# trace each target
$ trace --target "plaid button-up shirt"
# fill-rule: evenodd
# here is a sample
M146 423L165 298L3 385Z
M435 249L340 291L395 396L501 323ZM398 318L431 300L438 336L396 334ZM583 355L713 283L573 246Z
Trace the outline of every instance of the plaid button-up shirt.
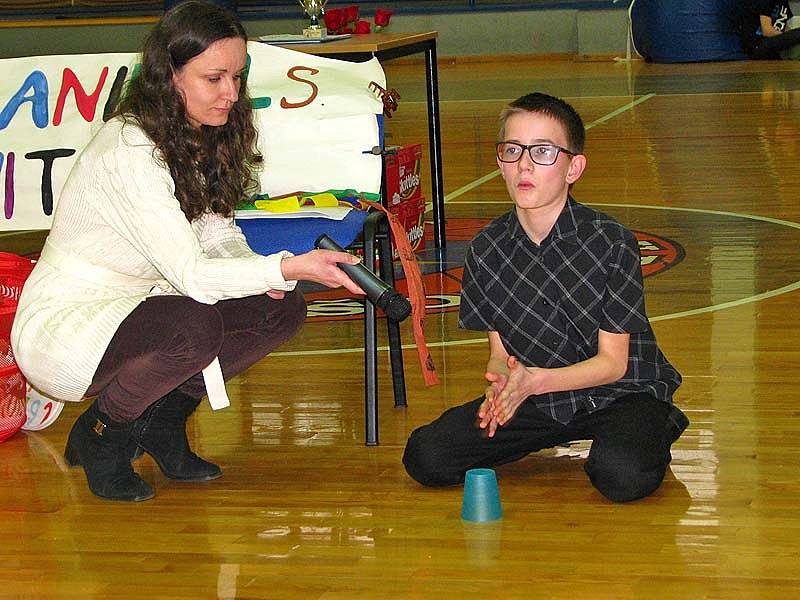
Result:
M660 351L646 314L638 243L633 233L610 217L576 202L570 197L552 230L539 246L530 240L513 210L490 223L472 241L465 260L459 322L462 328L498 332L506 350L525 365L552 368L570 365L590 358L597 354L599 330L630 334L628 367L624 376L616 382L598 387L531 396L526 399L561 423L569 423L580 408L592 412L606 407L616 399L629 394L645 392L671 405L673 393L681 383L681 376ZM688 424L688 420L676 407L670 417L678 436Z

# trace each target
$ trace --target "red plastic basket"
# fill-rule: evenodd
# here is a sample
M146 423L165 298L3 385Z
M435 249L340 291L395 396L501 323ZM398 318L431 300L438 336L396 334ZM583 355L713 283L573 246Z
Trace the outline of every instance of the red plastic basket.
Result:
M25 403L27 387L26 381L15 362L10 343L10 335L19 297L25 281L32 270L36 261L10 253L0 252L0 443L21 429L26 420L26 410Z

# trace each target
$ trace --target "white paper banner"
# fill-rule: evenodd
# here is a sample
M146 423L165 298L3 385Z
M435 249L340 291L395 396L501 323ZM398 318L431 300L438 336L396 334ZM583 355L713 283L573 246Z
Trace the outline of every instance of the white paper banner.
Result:
M370 88L371 81L386 87L385 75L377 59L356 63L324 58L251 41L248 45L250 64L248 87L255 109L260 151L264 154L266 167L261 175L262 191L272 196L297 190L310 191L349 188L370 192L380 191L381 157L363 153L380 142L376 115L382 113L382 103ZM66 178L79 153L115 107L124 83L136 66L139 56L131 53L31 57L0 60L0 230L50 228L53 209Z

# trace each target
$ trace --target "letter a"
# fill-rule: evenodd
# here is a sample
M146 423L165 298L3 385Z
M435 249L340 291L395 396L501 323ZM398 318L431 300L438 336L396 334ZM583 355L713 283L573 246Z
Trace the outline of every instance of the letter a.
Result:
M20 88L9 101L0 113L0 130L5 130L23 102L32 102L32 115L33 121L37 128L42 129L48 126L48 82L43 72L37 70L30 73ZM29 89L33 91L32 95L25 95Z

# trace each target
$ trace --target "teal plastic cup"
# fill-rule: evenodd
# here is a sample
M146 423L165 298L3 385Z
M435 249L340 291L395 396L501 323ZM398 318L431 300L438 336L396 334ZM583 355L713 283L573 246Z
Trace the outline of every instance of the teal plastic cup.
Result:
M473 522L489 522L499 520L503 516L496 475L494 470L486 468L479 468L466 471L461 516L463 520Z

